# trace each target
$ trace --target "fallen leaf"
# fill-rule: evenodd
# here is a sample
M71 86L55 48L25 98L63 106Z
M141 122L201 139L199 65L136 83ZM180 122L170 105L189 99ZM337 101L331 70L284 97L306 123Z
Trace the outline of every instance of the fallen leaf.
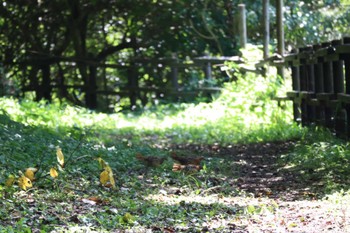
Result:
M98 157L96 160L98 161L101 169L105 169L108 165L108 163L104 161L101 157Z
M57 160L61 167L64 168L64 156L62 152L61 148L58 147L56 152L57 158Z
M93 205L106 203L107 202L103 200L98 197L94 196L88 198L84 198L83 197L82 202Z
M5 183L6 188L7 187L11 187L15 181L15 176L11 174L10 174L8 178Z
M114 179L113 174L111 171L109 174L109 181L113 188L116 188L115 180Z
M23 175L24 176L21 176L18 180L18 184L21 189L26 190L27 188L31 188L32 187L32 183L30 179Z
M101 203L104 201L102 200L98 197L93 196L86 199L89 199L87 200L95 201L97 203Z
M92 200L86 199L85 198L81 200L83 201L81 202L92 205L96 205L98 203Z
M35 168L29 167L31 168L27 168L24 174L26 177L32 181L36 180L35 179L35 172L39 169Z
M101 172L100 175L100 181L102 185L106 185L109 180L109 172L106 170L105 170Z
M108 172L109 180L110 183L113 188L117 187L116 186L114 178L112 168L111 170L110 166L107 165L105 168L105 172L106 171Z
M54 178L58 177L58 173L56 169L55 168L51 168L50 171L50 176Z

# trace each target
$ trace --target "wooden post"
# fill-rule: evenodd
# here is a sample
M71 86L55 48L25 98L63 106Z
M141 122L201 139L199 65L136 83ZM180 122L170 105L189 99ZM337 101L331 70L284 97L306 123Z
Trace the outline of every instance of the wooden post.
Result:
M350 95L350 57L348 56L346 56L344 60L345 74L345 93L348 95ZM346 132L348 139L350 136L350 124L349 120L350 114L350 104L346 104L345 106L346 116L346 126L347 132ZM347 37L343 39L343 43L349 45L350 45L350 37Z
M315 96L315 73L313 61L309 59L306 60L307 72L307 79L308 77L307 84L307 90L309 94L309 98L314 98ZM316 109L315 105L310 103L311 102L307 102L307 111L308 115L309 123L315 123L316 119ZM313 52L313 47L311 46L308 47L308 52L312 54Z
M339 60L333 62L333 75L334 89L334 93L344 93L344 82L343 65L343 61L339 59ZM331 42L332 46L342 45L342 41L340 40L335 40Z
M334 91L335 95L344 93L344 75L343 71L344 63L338 56L337 60L336 60L332 62L333 67L333 75ZM346 131L346 111L341 104L342 103L338 103L336 109L334 110L335 114L334 119L335 117L335 128L336 134L340 137L346 137L347 132ZM342 45L342 40L335 40L331 42L331 44L334 48L334 46Z
M315 86L315 94L317 97L317 94L325 92L324 91L324 86L323 69L322 60L318 59L315 62L314 66ZM321 125L325 125L325 117L324 106L320 105L317 105L315 109L315 112L316 124ZM317 44L313 46L313 50L316 52L321 48L320 44Z
M276 7L277 13L276 11L277 29L277 38L278 46L277 44L278 50L278 52L283 58L285 50L284 37L283 18L283 0L276 0ZM284 69L281 65L281 67L277 67L277 72L280 77L284 79Z
M299 65L293 64L293 61L291 61L290 64L291 68L292 82L292 88L296 93L300 93L300 69ZM293 109L294 121L300 123L301 119L300 104L294 98L293 103ZM292 52L297 53L298 53L297 49Z
M245 48L247 43L247 36L246 23L245 4L240 4L238 5L239 9L239 26L240 40L240 44L241 48Z
M170 63L171 67L171 79L172 87L175 93L176 92L179 90L178 75L178 59L176 54L175 53L172 55L172 59Z
M212 66L210 61L208 61L204 63L204 67L205 79L210 86L211 86L212 74Z
M137 68L135 63L133 62L132 62L129 67L128 70L128 80L129 94L130 104L131 109L134 109L136 106L138 83L137 71L136 70Z
M300 79L300 90L303 92L307 92L308 90L308 71L307 60L304 58L300 58L300 65L299 69ZM302 99L301 97L301 121L303 126L309 125L310 123L309 114L308 112L307 97L303 97ZM302 48L300 48L300 53L306 53L308 52L308 48L306 47Z
M0 96L4 96L5 94L5 87L4 89L5 80L3 67L4 67L2 62L0 60ZM0 57L1 59L1 55ZM1 60L3 60L2 58Z
M270 32L270 27L269 23L270 19L269 14L269 0L263 0L263 12L264 30L264 45L263 58L266 59L269 57L269 50Z
M327 61L323 61L323 66L324 88L324 92L330 94L334 93L333 81L332 62L325 60ZM325 126L330 129L334 128L333 125L333 119L332 121L333 115L333 110L331 107L327 106L325 106ZM321 44L323 48L328 48L330 45L330 43L326 42Z

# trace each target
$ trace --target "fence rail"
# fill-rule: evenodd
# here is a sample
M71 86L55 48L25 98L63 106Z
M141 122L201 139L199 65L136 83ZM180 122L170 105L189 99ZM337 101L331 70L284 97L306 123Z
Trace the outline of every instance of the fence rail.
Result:
M292 80L292 91L285 93L288 95L283 99L293 101L294 119L304 125L321 125L330 129L339 136L348 138L350 135L350 124L349 120L350 114L350 38L347 37L340 40L336 40L329 42L301 48L284 57L284 62L278 62L291 70Z
M132 106L141 104L145 105L148 101L158 100L166 98L183 100L192 99L196 96L207 96L222 91L215 83L220 79L219 83L225 81L224 77L228 78L227 73L219 68L227 61L239 63L243 62L241 58L237 56L233 57L214 57L206 56L183 60L175 56L171 57L155 59L135 58L127 63L114 64L110 64L99 61L78 59L74 57L58 57L47 54L35 54L20 63L7 64L13 66L18 66L19 74L23 75L19 95L25 96L30 94L36 98L36 100L44 99L51 100L53 93L60 98L64 98L74 103L93 109L98 109L104 111L112 110L116 104L122 100L124 104ZM1 83L5 80L0 79Z

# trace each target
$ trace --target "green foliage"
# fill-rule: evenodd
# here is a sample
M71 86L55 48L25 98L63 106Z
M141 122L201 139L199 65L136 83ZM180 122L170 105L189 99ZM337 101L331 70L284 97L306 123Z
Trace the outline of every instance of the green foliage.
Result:
M124 138L133 137L133 141L142 140L152 140L154 134L163 139L170 140L180 143L186 142L204 144L218 143L227 145L237 142L255 142L260 141L283 140L300 136L300 128L292 120L291 103L286 103L283 109L277 106L277 102L271 98L284 94L290 83L288 79L283 82L271 73L266 78L252 73L242 74L238 72L239 67L235 64L227 64L231 75L236 77L238 81L225 84L222 94L209 103L166 104L155 107L146 108L140 112L130 112L110 114L91 112L85 109L64 105L57 103L47 104L43 102L36 103L25 99L19 103L14 99L0 99L1 107L16 121L24 122L24 124L48 128L54 132L75 137L87 132L87 141L91 136L99 135L100 139L106 143L111 143L122 134ZM241 52L245 57L252 64L262 56L261 51L252 46Z
M131 82L129 65L135 64L135 76L138 72L140 87L156 87L163 91L171 85L169 79L170 69L164 69L165 65L148 62L155 59L172 57L175 53L180 60L201 56L205 54L231 56L239 54L238 39L238 6L242 1L227 1L199 0L195 2L182 0L175 3L168 0L161 0L146 2L138 0L102 1L86 1L53 0L48 2L38 1L29 2L23 1L7 1L0 5L1 19L0 52L6 73L0 86L9 93L0 92L0 94L20 95L23 89L28 90L24 97L37 100L46 99L57 99L103 111L109 111L116 102L116 109L130 107L131 103L125 96L124 90ZM286 44L295 47L336 38L348 34L349 8L344 6L344 2L338 0L320 1L293 1L286 2L285 20ZM262 21L262 1L244 1L246 5L248 36L250 42L261 44L263 32ZM205 86L214 84L205 82L197 70L193 71L186 69L179 78L183 89L190 90L199 86ZM148 99L156 103L165 100L160 97L166 93L141 92L136 106L144 106ZM86 87L96 88L98 92L119 93L119 96L87 95ZM270 2L271 22L275 22L275 2ZM271 32L275 32L275 24L271 23ZM271 40L272 47L276 47L275 40ZM104 64L114 64L105 68ZM221 80L219 73L216 80ZM205 101L207 96L201 96ZM270 38L277 38L274 34ZM51 84L54 88L47 87ZM69 88L63 86L68 84Z
M169 104L147 109L140 113L131 112L117 113L109 115L58 103L35 102L27 100L20 101L10 98L1 98L0 133L0 165L7 168L0 171L1 199L4 207L0 209L2 221L10 226L0 230L10 232L14 229L21 231L43 227L50 231L57 225L73 229L72 222L95 226L101 230L124 229L131 228L135 229L139 226L151 227L154 222L172 223L179 225L186 223L189 217L196 220L194 228L198 228L212 217L219 216L224 219L238 212L244 213L243 207L235 207L218 204L211 200L207 203L181 201L173 204L160 203L154 199L160 193L164 193L175 186L178 192L196 196L201 195L205 196L217 188L218 179L223 181L219 188L222 195L238 194L237 188L226 181L227 177L235 177L238 171L232 162L226 162L222 159L214 158L203 165L203 169L198 173L189 175L171 172L172 165L170 158L159 168L144 173L145 167L135 159L136 152L152 155L168 156L168 151L164 150L166 143L185 143L229 145L238 142L251 142L286 139L300 135L300 128L291 122L290 109L286 113L277 107L277 104L264 94L275 95L279 89L272 77L266 79L255 75L241 75L234 73L238 78L237 83L227 84L223 94L210 103L188 104ZM17 186L7 188L3 185L10 174L17 174L19 170L23 171L29 167L39 167L33 187L26 190L20 199ZM115 175L117 189L113 192L100 185L99 175L101 171L95 159L100 157L107 162ZM54 180L48 173L50 168L58 166L55 154L58 145L64 153L66 167ZM82 200L94 196L107 205L92 207L96 211L91 211ZM19 209L17 222L10 219L6 213L14 209ZM77 210L78 216L69 216L72 210ZM41 212L41 219L36 219ZM251 53L259 53L253 49ZM66 205L57 205L58 202Z
M226 222L234 222L238 219L253 219L258 216L279 214L281 206L274 201L261 202L251 198L242 200L241 196L251 196L238 188L239 178L248 165L240 166L239 151L219 157L213 149L204 149L216 147L224 150L233 146L237 143L251 143L284 140L298 140L297 146L283 158L285 169L298 174L300 180L305 180L329 190L348 187L344 181L349 176L348 167L350 156L348 143L335 138L328 132L320 129L312 130L303 128L293 123L290 103L286 103L283 110L272 98L284 93L289 81L277 79L271 74L265 77L249 73L240 74L238 64L227 64L231 77L236 77L237 81L226 85L222 94L209 103L170 104L154 106L138 112L121 112L107 115L59 103L34 102L27 100L20 101L10 98L0 98L0 167L0 222L5 224L0 227L0 232L23 232L41 229L46 232L53 231L62 232L92 230L88 226L99 232L106 232L117 230L145 231L151 229L157 231L165 231L165 227L173 227L174 231L204 231L214 218L222 221L219 227L211 230L231 230ZM173 162L170 157L159 167L152 169L146 167L134 157L138 151L146 155L169 156L169 149L189 144L203 149L184 152L202 154L207 158L199 172L192 174L171 172ZM19 191L16 184L11 188L4 185L8 176L23 171L29 167L39 167L33 186L24 191ZM99 176L101 169L96 158L102 158L113 171L117 188L113 191L107 187L101 186ZM58 145L64 153L66 167L55 180L48 175L49 168L57 166L56 149ZM248 58L259 58L261 51L249 47L243 53ZM338 197L328 197L335 202Z
M287 44L288 44L294 47L300 47L312 44L324 42L335 39L339 39L343 36L349 34L349 29L344 26L349 20L350 9L348 5L344 4L337 0L335 1L289 1L286 5L287 10L285 14Z
M326 192L330 192L335 189L345 188L349 188L349 183L346 181L350 174L350 169L349 165L350 157L349 143L340 139L334 137L327 129L317 128L313 129L309 129L304 135L301 140L296 146L295 150L291 153L283 157L283 161L288 164L289 169L298 171L301 179L304 179L310 181L315 184L318 188L322 187Z

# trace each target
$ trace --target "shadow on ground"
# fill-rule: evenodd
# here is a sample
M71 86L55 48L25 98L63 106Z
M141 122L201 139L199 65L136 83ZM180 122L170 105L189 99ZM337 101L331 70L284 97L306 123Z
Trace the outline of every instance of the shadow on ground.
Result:
M295 143L291 141L285 142L275 142L252 144L244 144L225 147L221 147L217 145L211 146L189 145L176 145L173 149L178 149L192 151L197 154L203 154L208 157L215 158L222 158L227 162L232 161L232 174L235 179L235 184L239 190L252 194L256 197L265 197L282 199L286 201L290 201L313 198L315 194L311 193L310 183L304 180L295 172L288 170L285 163L282 163L281 156L286 154L293 150Z

